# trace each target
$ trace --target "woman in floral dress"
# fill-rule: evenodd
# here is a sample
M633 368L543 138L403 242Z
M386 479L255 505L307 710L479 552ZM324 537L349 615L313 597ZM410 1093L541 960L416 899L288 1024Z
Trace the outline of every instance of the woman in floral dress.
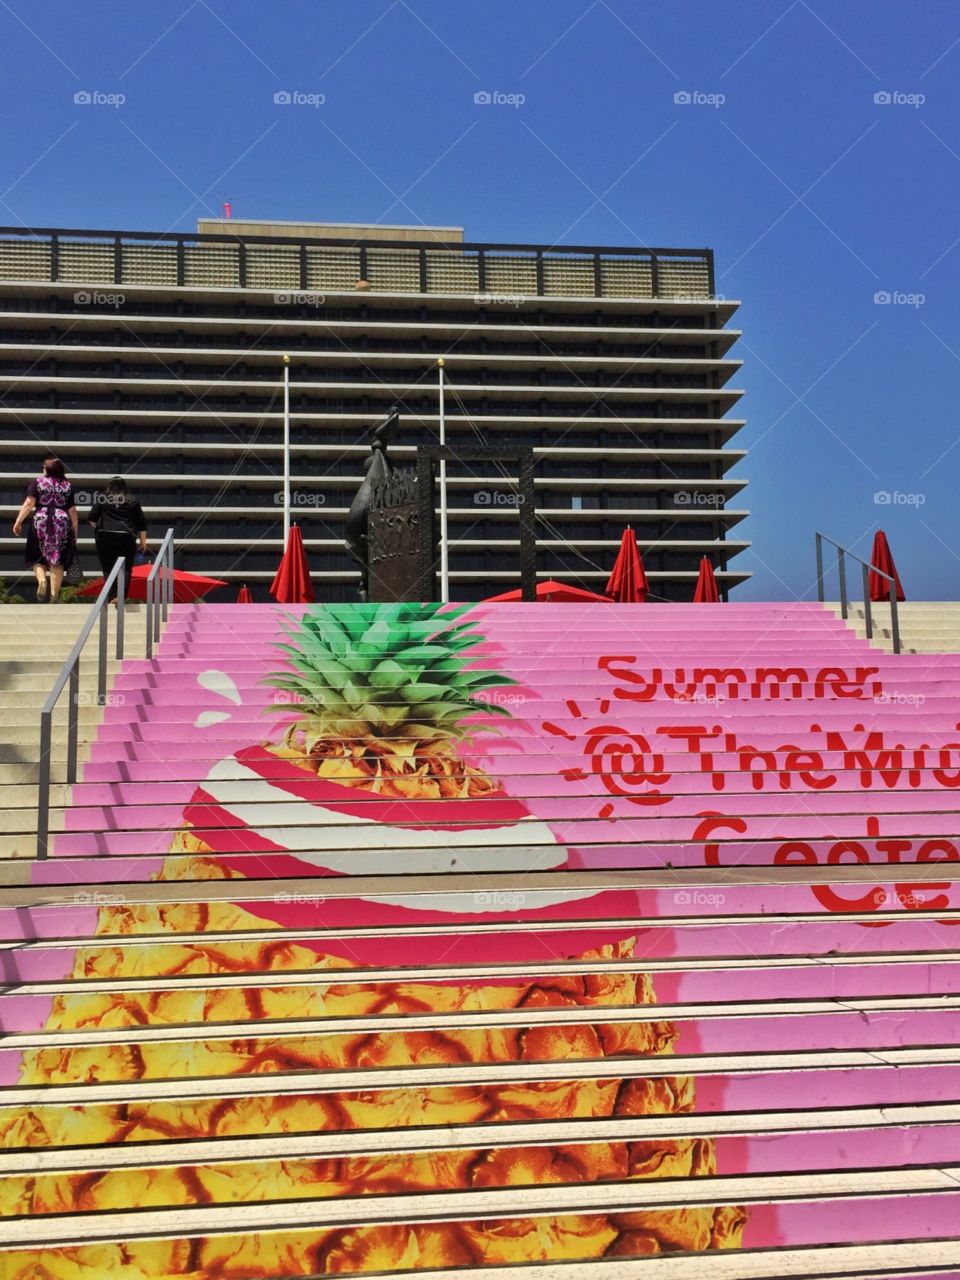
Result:
M14 534L19 537L26 522L32 514L27 535L26 562L33 570L37 580L37 600L46 600L48 585L51 601L58 601L65 571L72 562L75 552L78 523L73 487L66 478L64 463L52 456L45 459L42 472L30 485L13 527Z

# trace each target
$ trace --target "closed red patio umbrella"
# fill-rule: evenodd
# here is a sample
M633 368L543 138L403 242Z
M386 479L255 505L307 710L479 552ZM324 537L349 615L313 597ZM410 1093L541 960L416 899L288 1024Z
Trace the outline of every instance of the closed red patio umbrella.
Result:
M604 592L618 603L643 603L647 600L649 589L634 531L629 527L624 530L618 554Z
M269 591L279 604L312 603L315 598L310 578L302 536L299 526L293 525L290 530L287 546Z
M880 602L888 600L890 595L890 581L873 570L878 570L893 577L895 582L897 601L905 601L905 596L886 536L883 530L878 530L875 535L871 557L872 568L869 574L869 592L871 601Z
M720 596L718 586L711 562L708 557L702 556L700 564L698 578L693 599L694 603L720 603Z
M237 603L253 603L252 596L248 587L245 583L241 587L237 597Z
M550 602L610 602L608 598L585 589L553 580L538 582L536 589L537 599ZM483 602L522 601L522 592L519 588L487 598Z
M204 596L214 589L228 585L225 581L203 575L195 574L180 570L173 570L173 599L175 603L192 603ZM134 567L126 584L126 599L132 601L146 601L147 580L153 566L146 564ZM104 585L104 577L100 578L87 584L76 593L78 597L96 597Z

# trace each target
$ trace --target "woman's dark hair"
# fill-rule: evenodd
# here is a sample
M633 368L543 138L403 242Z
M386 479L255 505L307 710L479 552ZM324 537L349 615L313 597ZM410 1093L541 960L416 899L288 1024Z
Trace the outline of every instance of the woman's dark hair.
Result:
M126 498L129 494L129 490L126 482L124 478L120 476L114 476L108 483L106 487L106 494L111 497L116 498Z
M56 455L51 455L44 459L43 467L43 471L46 476L59 480L64 480L66 476L66 471L64 463Z

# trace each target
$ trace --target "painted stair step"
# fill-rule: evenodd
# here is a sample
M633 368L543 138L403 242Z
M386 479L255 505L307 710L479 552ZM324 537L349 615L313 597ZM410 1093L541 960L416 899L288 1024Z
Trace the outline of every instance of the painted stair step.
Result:
M335 955L347 947L358 974L386 972L367 944L355 934L318 936L317 930L272 928L239 936L224 933L105 937L101 940L2 945L0 958L7 984L97 980L107 972L118 981L182 975L179 980L202 984L210 974L223 983L243 984L248 973L313 973L321 956ZM887 919L882 936L887 949L878 959L874 931L863 927L862 921L798 922L772 917L769 926L739 920L714 926L688 922L666 927L634 926L636 959L595 959L597 973L627 971L634 965L653 975L682 967L758 968L791 964L801 968L826 962L833 968L863 964L889 964L895 984L897 965L953 963L956 957L946 948L936 950L937 936L927 920ZM530 961L523 928L487 937L496 962L480 961L448 933L435 938L404 935L393 938L394 962L406 965L398 972L449 972L454 964L465 977L494 975ZM579 931L538 931L539 960L546 971L569 972L588 963L581 957L602 947L609 934L584 927Z
M905 781L911 790L954 789L960 766L957 744L934 750L927 743L920 768L902 746L871 747L866 758L861 744L841 751L784 750L772 760L764 759L745 746L743 753L711 752L708 772L692 754L662 754L664 768L670 772L670 793L699 794L704 790L715 792L759 792L772 785L784 792L799 786L808 790L869 791L885 787L891 790ZM234 756L195 758L192 746L190 759L176 761L151 759L86 763L83 767L84 780L76 786L77 803L134 803L156 797L160 803L176 802L207 781L214 763L218 778L224 783L249 779L249 769ZM523 796L556 795L560 789L555 757L518 755L493 773ZM609 791L607 780L635 772L633 756L625 753L622 757L597 760L585 757L576 777L563 787L564 793L599 795ZM263 756L260 777L271 781L290 777L287 761ZM349 781L370 777L358 768L344 774ZM459 781L469 775L453 772L450 777ZM365 798L362 788L355 788L357 801ZM887 750L895 752L891 759L881 758ZM312 770L305 777L312 782Z
M92 765L84 770L87 781L73 785L55 784L50 792L53 805L69 804L75 809L126 807L130 805L184 805L208 778L209 770L198 771L197 778L174 781L164 778L132 782L91 779ZM717 771L722 785L717 788L712 775L693 770L683 774L674 769L670 781L670 795L708 796L757 795L766 783L763 775L754 769ZM576 798L607 798L610 793L598 772L584 769L585 776L574 789L572 781L559 798L556 772L527 774L510 771L510 795L523 800L542 797L568 802ZM817 803L837 796L870 797L871 790L863 787L860 772L826 766L822 769L806 768L776 769L776 787L782 793L789 793L794 786L809 789L810 775L820 784L828 776L831 787L818 789ZM949 770L929 768L909 772L910 793L943 795L944 791L960 790L960 758L955 786ZM248 795L242 764L227 761L224 768L216 769L224 800L242 800ZM35 787L4 786L0 781L0 806L36 801ZM378 797L371 791L355 787L352 803L376 802ZM898 785L887 769L879 780L882 785ZM271 776L264 768L263 778L284 777L287 772L279 767ZM348 776L358 780L369 776L357 770ZM623 760L619 774L630 773L630 766ZM468 775L449 775L459 781Z
M422 850L414 843L384 842L382 847L364 849L298 846L295 829L277 832L283 852L259 852L264 843L240 838L229 842L236 852L167 854L168 841L158 840L153 849L143 843L113 839L92 844L87 836L54 836L55 857L32 869L35 882L53 888L85 881L92 885L120 884L114 902L130 899L130 887L162 872L167 882L179 877L185 886L207 884L215 867L226 868L234 885L271 877L282 885L272 895L274 902L308 906L315 897L328 895L342 881L369 880L382 888L393 877L423 876L435 881L434 891L441 894L451 876L474 876L473 915L485 914L496 898L502 876L570 875L577 871L596 875L681 876L726 872L828 870L833 866L869 868L882 887L817 893L825 909L836 910L954 909L951 885L960 842L924 833L914 836L895 835L876 819L867 819L867 835L815 838L739 839L743 819L706 818L692 833L698 840L649 843L644 839L594 844L578 843L572 853L553 844L488 846L458 843L458 849ZM884 880L907 881L912 869L937 875L927 887L890 888ZM547 905L546 890L535 890L527 883L516 902L531 910ZM715 885L696 898L679 896L676 902L697 901L706 915L718 902ZM99 905L96 896L107 889L79 891L72 898L73 905ZM223 830L196 832L223 851L228 844ZM579 901L597 891L570 888L564 896ZM306 876L315 878L310 889L290 888ZM436 902L437 909L459 909L453 900ZM240 901L251 898L249 891L237 894Z
M940 699L941 706L895 706L872 699L822 699L815 703L789 700L714 700L712 696L701 703L664 700L658 704L596 699L590 689L586 695L546 707L542 715L531 698L519 709L513 709L508 720L479 703L469 722L523 732L526 726L539 727L545 719L574 738L583 732L583 720L604 717L621 725L651 732L650 718L666 725L676 725L685 730L708 718L707 730L699 735L708 741L712 724L736 723L743 733L774 734L779 724L788 730L813 732L811 723L826 730L843 730L857 724L872 728L893 727L902 733L955 731L958 716L949 699ZM204 730L204 737L218 738L229 736L258 741L277 732L276 725L295 722L301 712L295 703L273 718L263 715L269 699L264 697L262 706L233 706L228 700L217 704L230 718L193 726ZM104 730L111 739L124 737L141 738L150 726L132 717L125 706L105 707ZM193 724L198 717L195 706L194 713L176 711L171 721L157 716L157 737L169 735L169 725ZM498 743L483 743L484 749L497 751Z
M46 1085L77 1079L128 1084L130 1076L157 1081L251 1073L288 1075L318 1069L336 1073L354 1066L400 1064L419 1052L446 1061L453 1072L462 1061L490 1061L505 1057L536 1061L666 1053L673 1047L678 1056L813 1047L825 1051L839 1047L885 1055L902 1046L930 1053L929 1046L953 1049L960 1044L960 1003L951 997L874 999L858 998L846 1001L772 1002L767 1005L729 1005L724 1008L660 1006L626 1010L611 1008L504 1012L405 1018L403 1028L377 1017L209 1025L198 1029L162 1026L127 1030L86 1028L84 1032L8 1034L0 1051L0 1088L13 1089L24 1078L41 1078Z
M832 1172L838 1177L860 1170L903 1169L905 1173L931 1164L956 1165L960 1149L960 1125L911 1121L902 1127L844 1128L842 1134L814 1126L803 1132L764 1129L757 1139L744 1124L729 1138L712 1123L652 1124L622 1116L613 1121L513 1126L470 1126L457 1131L417 1131L415 1142L403 1140L408 1135L350 1134L337 1139L247 1140L233 1159L218 1154L219 1143L174 1144L151 1162L149 1154L119 1150L122 1157L139 1154L139 1161L90 1154L81 1169L0 1174L0 1217L53 1214L66 1215L126 1208L130 1204L147 1209L379 1196L464 1189L485 1190L553 1184L566 1187L654 1177L722 1177ZM275 1155L258 1147L281 1148Z
M394 1126L388 1097L382 1099L384 1127L352 1127L302 1134L284 1131L237 1138L216 1134L191 1140L172 1140L159 1144L132 1139L109 1145L13 1151L0 1146L0 1179L78 1174L104 1169L141 1170L242 1162L261 1168L261 1162L367 1156L520 1149L529 1151L563 1145L649 1143L728 1138L753 1140L748 1155L733 1146L718 1163L719 1173L773 1172L779 1170L881 1167L953 1163L960 1148L960 1103L774 1111L760 1113L632 1111L644 1101L640 1094L622 1097L622 1111L599 1110L595 1115L486 1121L464 1099L461 1118L433 1127L429 1120L406 1128ZM9 1213L9 1190L0 1185L0 1212ZM614 1089L622 1082L605 1082L603 1100L615 1099ZM41 1211L29 1207L16 1212Z
M890 995L951 990L960 967L960 953L941 951L890 951L822 957L789 955L635 957L581 956L570 959L546 959L532 966L505 959L492 963L458 963L455 978L448 964L367 965L339 968L291 943L263 933L261 941L208 943L207 947L177 940L164 943L129 942L100 948L90 942L81 947L17 948L4 956L3 1001L27 997L119 993L133 997L157 991L228 991L266 986L297 987L320 983L331 991L365 982L464 984L534 979L546 983L630 974L649 974L661 992L674 982L698 992L698 1001L716 994L718 975L722 975L722 992L735 998L758 982L776 984L778 997L788 989L797 995L864 995L864 986L882 978ZM98 971L97 960L102 968L111 965L110 978Z
M709 1280L823 1280L825 1276L857 1280L960 1280L960 1269L955 1265L956 1240L943 1238L931 1241L888 1242L882 1245L824 1246L797 1249L781 1246L771 1250L758 1249L713 1252L710 1256ZM652 1280L702 1280L705 1273L702 1254L669 1254L651 1263L650 1259L606 1258L599 1262L586 1261L526 1263L516 1266L501 1263L488 1268L477 1264L432 1270L430 1280L469 1280L478 1275L504 1280Z
M106 1017L112 1026L198 1025L237 1021L246 1015L259 1022L297 1018L335 1017L366 1010L401 1021L429 1006L442 1018L445 1007L496 1010L515 1008L521 996L525 1008L583 1005L596 1009L646 1007L653 995L658 1005L673 1008L749 1004L762 1013L765 1002L844 1001L874 997L934 997L960 994L960 965L930 964L900 965L895 974L886 975L880 966L834 971L829 965L813 965L804 972L774 968L733 972L718 962L709 973L651 973L638 964L602 973L573 969L567 976L530 970L513 975L493 975L484 981L462 977L410 976L394 972L383 978L327 981L322 971L289 982L276 973L227 985L196 981L171 984L168 979L153 979L137 988L118 980L65 984L0 993L0 1031L31 1033L55 1000L56 1034L81 1030Z
M935 1063L925 1049L874 1052L829 1049L718 1055L598 1058L545 1061L463 1062L454 1074L442 1063L414 1063L354 1070L287 1073L111 1082L20 1084L0 1092L0 1146L4 1151L49 1149L54 1159L62 1146L92 1148L102 1145L235 1138L382 1129L388 1113L390 1129L494 1120L496 1124L617 1115L625 1109L672 1113L689 1110L695 1097L697 1118L790 1110L815 1114L856 1106L956 1105L960 1100L960 1049L938 1050Z
M660 707L678 703L688 708L716 703L755 706L758 714L798 707L805 709L824 700L876 705L897 711L915 705L940 708L945 700L956 696L958 681L943 672L873 676L865 681L848 677L827 682L811 680L798 681L762 680L749 670L728 681L715 674L707 680L689 673L686 679L660 681L660 673L639 672L635 684L616 683L611 690L585 690L606 695L616 707ZM185 713L196 704L197 690L207 688L202 671L194 681L179 673L175 685L173 675L149 685L139 677L123 676L111 682L107 706L181 709ZM482 711L486 702L500 703L515 713L520 706L528 712L566 707L569 700L583 695L571 689L571 677L558 673L555 680L538 677L536 692L505 683L495 687L491 695L476 698L477 709ZM249 680L232 679L232 687L211 687L209 691L235 703L284 704L277 690L252 674ZM50 685L34 681L38 696L48 690ZM404 706L402 698L386 698L384 702ZM297 699L286 698L294 712Z
M895 770L939 768L954 774L958 747L955 734L938 744L919 732L894 733L888 728L874 738L858 731L850 732L832 747L825 735L805 744L783 744L782 736L745 739L729 736L676 733L656 743L667 768L699 773L712 767L712 772L809 772L818 777L821 770L853 769L869 778ZM228 743L207 738L206 731L201 741L198 734L183 755L166 749L162 753L135 743L92 744L89 763L83 767L86 780L136 780L142 776L175 781L190 777L207 778L212 762L218 765L218 775L226 779L249 776L249 771L235 759L236 739ZM497 755L486 746L478 758L493 771L505 772L507 776L550 775L556 779L563 760L555 749L524 752L519 743L499 742ZM613 751L616 734L609 749L581 754L568 750L571 760L583 774L618 775L636 768L631 742L627 741L622 752ZM263 757L262 766L266 777L287 776L288 762ZM709 763L700 759L700 749L711 757ZM248 745L260 745L263 739L255 736Z
M700 818L648 817L650 809L619 821L598 818L566 821L556 831L532 819L506 827L447 824L443 828L358 821L351 825L290 824L283 815L249 811L260 806L242 807L241 817L250 819L251 826L209 825L218 818L198 805L187 811L192 836L223 855L286 854L309 865L299 873L355 875L424 874L543 871L566 864L585 868L704 866L706 845L722 847L717 863L767 865L782 861L811 865L826 859L890 862L879 845L895 841L899 851L894 861L956 861L957 820L952 814L814 815L802 811L778 816L760 815L749 820L720 814L719 806L711 805ZM156 857L169 851L175 828L69 833L54 836L54 850L61 863L74 857Z
M758 1207L750 1238L755 1247L771 1247L785 1238L806 1244L853 1243L903 1240L906 1223L912 1238L935 1240L960 1225L960 1168L947 1165L941 1169L875 1170L842 1173L761 1174L744 1177L665 1178L422 1194L240 1205L90 1213L77 1217L36 1216L6 1221L0 1255L12 1280L28 1275L18 1267L24 1249L54 1249L54 1257L78 1261L99 1242L122 1242L128 1258L139 1242L189 1239L201 1269L237 1256L242 1238L260 1256L269 1241L286 1232L287 1275L309 1276L343 1270L334 1260L362 1241L362 1227L393 1226L406 1247L432 1238L438 1255L450 1247L456 1262L492 1260L501 1253L504 1230L511 1223L511 1254L532 1261L550 1258L549 1236L566 1258L604 1256L611 1250L649 1254L649 1232L663 1211L700 1206L708 1210L697 1234L685 1228L690 1245L698 1234L700 1248L709 1247L718 1206L743 1206L749 1212L727 1211L737 1221L750 1220L749 1207ZM342 1228L351 1227L349 1243L343 1239ZM381 1270L378 1260L363 1270ZM449 1239L438 1233L448 1223ZM656 1215L645 1223L640 1214Z
M513 966L459 968L454 976L439 969L333 971L321 967L291 975L276 971L203 977L79 978L0 989L0 1030L31 1032L55 999L57 1030L80 1030L98 1016L108 1015L113 1025L137 1026L236 1021L247 1012L254 1019L336 1016L364 1009L401 1018L425 1008L516 1008L518 989L525 1004L535 1007L587 1004L605 1007L636 1007L655 1001L670 1006L791 1001L960 994L960 956L951 961L907 962L901 957L897 963L832 964L807 961L732 966L719 960L707 967L612 961L522 968Z
M917 695L910 706L890 706L879 699L838 702L820 699L792 700L751 698L749 702L714 698L636 703L604 701L596 710L582 698L576 704L581 719L591 716L613 719L621 730L651 731L651 716L661 725L689 726L692 714L709 715L712 725L737 726L741 732L757 734L811 732L811 719L826 732L858 723L876 727L881 721L891 728L903 726L904 730L926 726L932 732L954 732L957 724L957 690L940 697ZM135 736L139 726L152 725L161 729L173 724L203 730L227 723L238 733L250 733L254 739L277 736L277 727L293 724L301 713L295 705L284 703L280 712L266 714L272 701L264 690L254 699L248 699L237 712L228 701L198 712L195 692L178 703L150 705L111 693L106 708L83 708L102 713L105 725L114 730L124 726ZM524 695L507 694L490 705L507 709L511 718L502 725L517 733L541 730L547 722L565 726L572 712L568 700L524 699ZM476 715L487 716L487 704L478 701ZM407 703L387 702L387 706L407 707Z
M217 815L208 804L199 820L231 829L247 826L244 818L256 806L258 818L265 817L272 828L309 826L318 832L356 826L358 822L376 822L378 826L422 827L429 829L468 827L482 831L503 820L503 796L472 797L468 809L448 799L419 798L414 805L397 798L387 799L369 792L341 790L343 810L332 807L329 791L317 786L316 805L296 805L297 797L261 779L222 783L216 780L216 799L223 808ZM891 814L923 823L922 815L956 815L958 803L954 787L926 790L875 791L821 791L816 795L817 816L827 825L837 817ZM153 830L159 825L174 833L183 824L185 804L141 803L112 806L51 807L51 824L75 832ZM705 805L726 817L765 817L789 820L795 816L797 795L781 792L740 791L719 795L705 787L701 792L679 795L670 790L670 819L702 818ZM580 823L591 822L610 802L610 792L537 797L529 812L520 814L514 825L523 827L544 822L569 824L573 833L568 839L576 843ZM629 821L636 819L636 810L624 812L621 801L619 819ZM8 822L26 821L26 814L7 814ZM528 799L511 789L512 800ZM187 811L196 813L196 802Z
M277 939L330 949L341 939L356 959L382 964L384 937L412 963L432 963L440 947L449 949L451 959L488 959L491 953L523 961L535 943L540 959L552 954L560 958L641 935L646 954L694 953L743 954L739 937L766 953L772 944L802 952L871 950L881 925L885 945L913 950L953 945L950 930L957 915L948 893L915 896L915 883L870 886L848 881L811 885L730 885L724 882L666 890L609 889L589 894L539 890L532 885L519 890L405 894L372 889L363 897L317 894L315 881L298 880L281 889L235 879L221 886L230 896L211 900L211 881L121 886L100 891L48 889L57 904L33 905L39 890L5 891L8 898L20 896L23 904L0 908L0 933L14 947L40 939L84 941L99 929L100 935L92 946L132 945L131 934L151 946L156 940L212 943L262 936L264 927ZM438 907L449 917L446 923L432 923ZM897 868L902 877L912 868ZM429 915L418 920L418 908Z

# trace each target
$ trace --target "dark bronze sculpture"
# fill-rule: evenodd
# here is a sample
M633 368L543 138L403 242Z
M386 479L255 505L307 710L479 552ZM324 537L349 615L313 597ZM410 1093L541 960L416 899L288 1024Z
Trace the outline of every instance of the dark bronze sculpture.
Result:
M368 600L369 584L368 538L369 519L373 490L387 482L394 471L386 453L393 436L399 426L400 416L399 405L395 404L374 430L370 456L364 463L364 477L351 505L345 523L345 543L349 552L360 566L361 574L359 592L360 600Z

